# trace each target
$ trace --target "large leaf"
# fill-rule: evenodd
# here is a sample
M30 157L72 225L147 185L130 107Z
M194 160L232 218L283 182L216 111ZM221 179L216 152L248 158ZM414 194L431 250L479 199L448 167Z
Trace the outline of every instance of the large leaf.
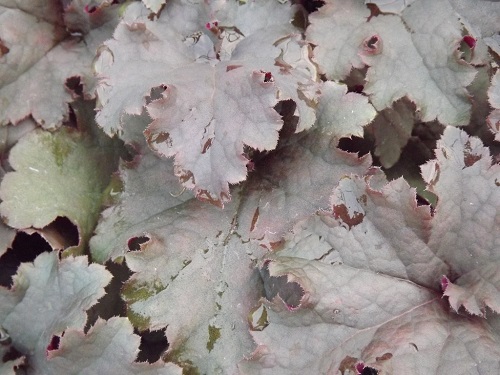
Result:
M371 163L369 156L358 159L357 155L344 152L335 147L337 142L336 138L331 139L320 131L315 131L308 134L296 134L279 146L277 150L268 156L260 163L262 167L249 179L245 192L245 197L240 206L238 220L239 226L238 230L242 236L257 239L268 247L272 247L273 243L279 242L288 231L292 229L295 224L320 210L328 208L332 188L344 176L352 173L362 175L366 173Z
M87 98L94 97L94 79L91 67L97 47L110 36L117 20L116 6L102 5L94 12L90 14L83 11L88 1L75 0L63 11L60 1L34 1L19 5L18 2L3 5L0 1L0 46L0 58L2 62L0 70L0 125L19 122L30 115L45 128L52 129L59 126L68 116L68 103L73 101L72 93L65 84L70 77L78 77L83 85L83 93ZM80 14L75 14L77 7Z
M462 59L458 49L462 37L461 33L463 26L456 17L456 13L447 1L419 0L404 9L400 16L390 15L380 15L376 17L370 17L370 12L361 0L332 0L310 17L311 24L307 31L307 36L310 41L318 46L314 51L316 60L324 73L331 79L344 79L352 67L359 68L365 64L369 66L366 78L365 92L369 94L372 103L377 110L383 110L405 95L415 102L423 122L437 119L443 124L456 125L466 125L469 121L471 108L466 88L472 81L476 71ZM432 38L428 31L433 29Z
M374 183L353 176L341 180L332 197L330 212L324 212L295 227L283 249L268 257L263 268L266 296L270 303L266 303L268 326L252 333L258 347L249 361L241 364L244 373L299 373L306 370L313 373L355 372L364 366L388 373L404 373L413 369L415 373L497 373L500 369L498 336L488 322L480 317L461 316L454 313L463 305L467 311L481 316L487 307L497 312L500 290L498 283L499 260L498 165L491 166L491 158L479 141L454 128L448 128L438 146L437 159L424 167L424 175L439 199L435 215L431 216L428 207L416 205L415 194L403 180L396 180L378 189ZM442 286L454 310L450 310L442 299Z
M149 19L147 10L139 3L130 5L112 40L105 43L96 65L100 78L98 93L102 108L97 116L98 123L109 133L123 133L123 113L140 114L146 104L146 98L154 87L164 87L163 98L147 105L148 112L154 121L145 132L150 146L161 155L175 158L175 173L186 187L194 190L196 197L221 206L230 199L228 186L245 180L247 171L246 148L261 150L274 149L282 122L273 108L279 100L291 98L297 102L300 116L300 130L311 127L315 119L316 71L308 56L309 50L293 26L283 24L293 16L294 7L273 2L223 3L189 5L175 1L166 5L164 12L156 22ZM179 25L177 18L182 19L193 32L189 34ZM123 74L127 74L130 80L122 80Z
M57 252L39 254L33 263L22 263L13 279L13 287L9 290L4 288L0 288L0 325L6 329L12 340L12 345L19 351L25 354L29 363L29 374L51 373L47 368L46 351L52 340L53 335L59 336L69 328L83 330L87 317L85 311L97 302L104 294L104 288L111 279L111 274L101 265L88 265L86 257L69 257L59 261Z
M133 323L141 329L158 329L166 326L166 334L170 344L166 358L198 373L234 373L239 360L250 353L255 347L248 331L248 316L261 292L261 282L252 260L262 255L263 249L254 244L244 243L236 236L232 235L228 214L221 214L217 208L195 201L171 211L171 218L160 227L147 226L145 236L149 240L142 244L139 251L128 253L125 257L128 265L135 273L124 286L123 295L129 306L128 314Z
M113 243L123 253L123 248L128 245L129 252L125 253L126 264L134 274L123 287L123 297L128 304L128 316L138 329L158 329L166 327L166 334L170 345L165 358L188 368L197 369L200 373L233 372L238 361L253 350L253 342L248 333L247 316L260 292L260 280L251 260L261 256L264 250L255 244L245 243L234 234L235 201L223 210L192 199L159 212L155 211L134 225L123 228ZM148 199L150 203L161 202L161 196ZM94 246L98 246L101 235L93 239Z
M268 326L261 331L252 332L259 347L248 362L244 362L239 366L243 374L299 374L304 373L331 374L360 374L366 368L366 373L394 374L404 373L427 374L452 373L483 374L494 374L500 370L498 337L493 334L486 321L453 315L437 294L410 282L342 265L328 265L318 261L284 257L270 264L272 279L286 274L290 284L300 285L304 289L301 307L297 310L288 308L277 296L273 305L267 307ZM299 255L309 250L303 247L298 249Z
M177 177L174 176L172 163L161 159L148 148L143 137L141 143L137 142L131 143L136 153L133 160L128 162L122 161L119 167L118 176L122 183L112 183L108 193L116 200L115 204L103 211L95 235L90 242L92 256L95 261L103 263L109 259L115 259L125 254L129 237L141 230L147 219L157 217L159 221L161 216L167 210L180 204L187 200L192 199L192 195L183 192ZM135 134L130 134L130 130L137 130L140 134L146 125L148 119L143 117L136 117L126 120L134 124L124 131L126 139L135 139ZM121 189L116 185L122 184Z
M194 200L190 194L175 195L181 191L177 180L166 164L148 150L139 145L139 152L132 162L122 163L120 170L123 186L119 201L103 213L103 217L91 242L91 248L94 259L103 262L110 258L123 257L133 274L123 288L123 297L128 303L128 315L135 326L141 329L159 329L165 327L170 346L165 358L188 368L198 369L201 373L232 372L240 359L254 349L253 342L248 332L247 316L261 292L258 274L253 267L253 260L261 256L264 249L255 244L245 243L235 234L235 216L239 199L235 199L223 209Z
M147 128L146 134L149 142L156 151L165 156L175 156L177 168L176 173L185 186L194 190L198 198L222 205L229 200L229 183L234 184L246 179L248 160L243 155L245 145L262 150L275 149L278 139L278 130L282 127L282 122L278 114L273 108L276 103L276 90L272 82L265 82L265 73L253 72L236 66L226 66L219 64L215 70L207 64L178 73L176 86L167 89L162 100L151 103L148 107L149 114L156 120Z
M432 234L428 244L439 257L450 266L445 287L445 295L449 296L451 306L457 311L462 304L469 313L483 316L486 306L495 312L500 313L500 226L500 166L492 163L488 149L484 148L480 140L468 136L463 132L456 129L447 129L437 146L436 153L437 159L429 162L422 167L422 174L429 185L428 189L440 197L432 227Z

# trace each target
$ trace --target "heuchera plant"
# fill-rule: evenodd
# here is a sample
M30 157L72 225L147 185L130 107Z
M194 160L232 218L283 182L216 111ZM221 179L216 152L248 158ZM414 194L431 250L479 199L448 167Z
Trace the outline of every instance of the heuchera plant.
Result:
M305 1L267 0L152 0L134 1L44 0L0 1L0 283L0 374L500 374L500 149L500 2L484 0L351 0Z

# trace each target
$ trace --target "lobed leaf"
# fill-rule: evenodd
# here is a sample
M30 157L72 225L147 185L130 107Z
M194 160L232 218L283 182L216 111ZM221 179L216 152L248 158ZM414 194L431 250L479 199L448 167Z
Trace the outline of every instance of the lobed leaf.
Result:
M50 373L46 357L46 351L54 335L59 336L68 329L74 329L83 330L87 317L85 311L93 305L105 294L104 289L111 279L111 275L103 266L95 264L87 265L87 257L68 257L59 261L57 252L43 253L36 258L33 264L29 263L22 263L13 279L13 287L10 289L0 288L0 323L10 336L14 347L20 352L25 354L29 365L28 374Z
M97 221L101 206L101 196L114 165L113 161L116 157L116 150L110 141L92 137L87 133L63 129L56 133L52 133L39 129L25 135L10 151L9 161L14 171L5 174L0 186L0 213L7 224L17 229L35 228L43 229L58 217L66 217L77 226L79 233L79 241L77 246L68 249L68 252L78 253L82 251L91 235Z
M152 364L134 362L139 350L140 338L133 333L133 328L127 318L114 317L106 321L99 318L86 334L81 331L72 329L66 331L59 344L57 349L49 351L46 369L52 374L88 374L105 373L109 374L116 373L124 374L159 375L182 375L182 369L172 363L166 364L159 360Z
M332 188L344 175L352 173L362 175L366 173L371 163L369 155L359 159L355 154L350 154L339 150L335 147L337 140L324 135L321 131L312 131L307 134L295 134L262 162L262 166L249 180L245 192L245 197L240 206L238 218L239 226L238 230L244 238L258 239L260 243L272 248L273 244L280 242L283 237L297 222L301 221L320 210L328 208Z
M347 93L347 86L335 83L331 81L323 82L317 110L318 125L324 133L332 136L337 139L354 136L363 137L363 126L368 124L375 118L376 112L366 97L357 93Z
M222 206L230 200L229 185L244 181L247 175L245 148L268 150L275 148L282 122L273 108L280 100L291 98L297 101L301 119L300 130L311 127L315 119L314 111L317 86L315 68L308 56L309 49L293 26L282 24L292 19L296 7L275 2L266 2L197 4L191 7L178 1L166 4L165 11L156 22L149 19L147 10L139 3L130 5L112 40L105 43L96 65L100 80L98 91L101 108L96 119L108 134L123 133L123 114L140 114L152 89L160 87L164 90L162 98L147 104L147 110L153 121L145 132L150 146L162 156L175 157L175 172L186 188L193 189L198 198ZM176 14L186 23L191 34L186 34L186 27L178 22ZM123 74L127 74L132 80L122 80Z
M198 198L223 206L229 199L229 184L235 184L246 179L248 159L243 156L244 144L258 150L267 150L276 148L278 137L278 132L283 123L278 114L273 108L277 103L276 89L272 82L265 82L265 74L251 71L237 66L219 64L215 69L207 65L186 69L176 77L176 84L165 91L163 98L148 105L148 112L154 120L145 132L148 142L155 151L165 156L175 156L176 174L187 188L193 189Z
M457 311L462 304L471 314L483 315L486 306L496 312L500 312L500 287L498 274L500 273L500 255L498 251L500 244L500 214L498 202L500 202L500 168L498 164L493 164L488 149L484 148L480 140L469 136L464 132L457 129L447 128L436 149L436 159L422 166L422 173L430 191L434 192L439 198L432 226L432 234L429 240L429 245L440 258L449 265L450 269L446 275L456 287L444 286L445 294L449 296L451 306Z
M379 15L375 17L369 17L370 13L361 1L338 0L330 2L310 17L311 23L307 31L307 39L319 46L314 53L320 68L330 79L344 79L352 68L360 68L365 64L369 66L366 78L365 92L370 95L371 104L379 111L389 107L395 101L406 96L415 103L423 121L430 121L437 118L442 124L457 125L466 125L469 121L471 108L466 89L475 76L475 70L462 59L457 49L462 37L461 33L462 27L449 3L424 0L419 0L403 10L400 17L393 15ZM432 37L427 31L433 30Z
M492 165L490 155L478 139L468 136L456 128L448 127L438 145L436 159L423 166L423 174L429 188L440 197L433 217L426 206L417 206L414 193L401 178L380 187L375 178L346 177L340 181L331 198L331 210L318 213L295 227L280 250L266 257L262 263L267 319L266 328L251 333L258 346L250 358L239 365L243 373L311 372L318 373L337 373L366 367L389 373L413 372L438 373L444 372L493 373L500 369L498 359L498 335L489 320L455 314L463 306L468 313L484 316L486 307L497 313L499 292L498 281L499 228L498 211L498 164ZM441 287L454 311L450 311L441 297Z
M74 94L67 87L68 79L78 77L83 85L83 95L88 98L93 98L95 83L91 67L97 47L107 38L116 24L116 6L100 5L97 12L71 17L77 2L83 8L82 1L74 0L64 11L69 13L64 13L60 2L55 1L45 2L33 1L29 6L16 3L9 6L0 6L0 41L1 49L0 58L3 62L0 69L0 125L11 123L16 124L31 115L37 123L48 129L54 129L68 119L68 104L74 100Z
M253 259L261 256L264 250L255 244L245 243L232 234L231 216L234 212L234 207L227 206L222 213L218 208L195 201L190 201L169 211L164 215L160 223L149 220L143 227L143 241L139 250L128 252L125 257L128 266L134 273L124 286L122 295L128 305L128 316L139 329L157 329L165 327L170 346L165 357L191 371L203 373L234 372L238 361L253 350L254 346L248 331L247 317L261 291L259 275L253 267Z

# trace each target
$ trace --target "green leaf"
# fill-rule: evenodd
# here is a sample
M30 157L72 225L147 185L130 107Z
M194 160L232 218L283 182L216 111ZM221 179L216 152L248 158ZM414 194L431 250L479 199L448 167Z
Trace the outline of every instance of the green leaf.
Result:
M85 247L96 225L101 206L101 195L114 168L116 151L113 143L106 140L93 139L90 134L64 128L55 133L38 129L25 135L12 149L9 156L9 161L14 171L6 174L0 186L0 213L7 224L16 229L36 228L43 229L58 217L66 217L77 226L79 233L79 242L77 246L68 249L67 253L80 253Z

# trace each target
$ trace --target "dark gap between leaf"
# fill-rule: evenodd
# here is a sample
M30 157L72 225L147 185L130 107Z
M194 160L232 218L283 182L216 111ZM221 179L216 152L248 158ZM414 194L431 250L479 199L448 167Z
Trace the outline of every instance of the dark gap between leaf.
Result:
M83 85L79 76L72 76L74 77L70 77L66 80L65 85L76 97L82 97L83 95Z
M121 292L123 285L130 277L133 274L124 261L120 263L116 263L112 261L108 261L105 265L107 270L110 271L113 276L112 280L105 288L105 295L99 300L97 304L91 307L88 311L88 317L84 332L87 333L89 329L93 326L99 317L103 319L107 320L114 316L126 317L126 304L121 297Z
M275 107L275 109L281 116L284 123L279 132L279 137L277 147L271 151L258 151L245 146L245 155L250 161L247 166L249 173L254 171L267 170L268 168L269 161L273 159L274 155L280 152L280 148L287 144L295 133L298 121L298 117L294 115L296 106L295 102L291 100L280 101Z
M352 138L341 138L339 141L338 148L345 151L352 153L357 153L359 158L369 153L373 146L371 142L365 138L355 137L357 136L352 136Z
M362 373L361 371L361 375L377 375L378 373L379 372L375 369L367 366L365 368L364 366Z
M169 347L169 343L165 334L166 326L164 329L153 331L147 330L140 332L136 329L134 333L138 334L141 338L138 355L136 361L139 362L146 362L153 363L159 360Z
M13 361L23 356L23 354L15 348L16 347L11 346L8 351L5 352L2 358L3 363L10 361Z
M64 243L64 248L75 246L79 245L79 232L77 226L66 217L62 217L58 216L56 219L43 229L52 230L59 234L62 239Z
M402 150L400 157L397 163L389 169L383 168L388 180L393 180L402 177L413 187L417 188L417 203L426 204L431 204L431 213L437 202L436 195L423 189L425 184L421 176L420 166L434 158L434 151L436 147L437 141L441 136L444 130L443 126L436 122L431 122L427 123L415 123L412 134L406 145ZM374 161L380 165L377 158L373 155Z
M21 263L30 262L34 261L38 255L44 252L51 252L52 248L38 233L28 234L24 232L18 232L10 248L0 257L0 285L8 288L12 287L12 276L16 274L18 268Z
M346 84L348 88L348 92L353 92L357 93L362 94L366 83L366 76L368 67L364 67L360 69L351 69L349 75L341 82Z
M305 8L305 10L309 13L311 13L316 11L320 8L325 4L325 1L323 0L302 0L298 2Z
M68 107L68 119L63 122L63 126L74 129L78 129L78 123L76 115L74 110L71 104L69 104Z

